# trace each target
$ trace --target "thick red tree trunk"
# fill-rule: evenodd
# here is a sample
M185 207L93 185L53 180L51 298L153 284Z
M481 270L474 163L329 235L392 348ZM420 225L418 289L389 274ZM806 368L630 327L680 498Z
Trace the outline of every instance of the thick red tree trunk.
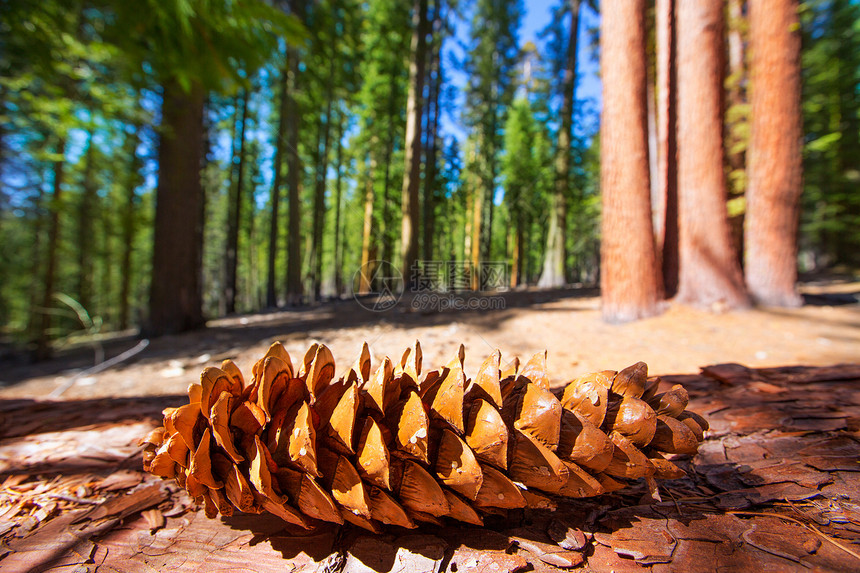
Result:
M150 336L181 332L203 326L201 278L203 210L203 194L200 177L203 146L203 125L204 91L195 83L190 92L184 91L177 82L166 82L163 88L162 121L158 152L159 170L154 231L153 264L148 323L146 331Z
M601 260L601 286L604 319L611 322L623 322L654 315L660 311L661 288L658 275L651 215L647 133L645 44L645 0L607 0L602 4L601 45L601 68L604 86L603 114L601 124L601 182L603 210Z
M749 302L744 288L741 270L731 246L726 207L726 180L723 164L722 127L722 79L723 3L719 0L685 0L677 3L678 73L678 171L679 227L679 272L678 301L704 307L736 308L748 306Z
M796 0L752 0L750 4L752 136L749 151L749 187L747 192L746 279L750 293L756 303L774 306L799 306L802 301L795 288L797 277L797 231L802 180L802 133L800 99L800 34Z

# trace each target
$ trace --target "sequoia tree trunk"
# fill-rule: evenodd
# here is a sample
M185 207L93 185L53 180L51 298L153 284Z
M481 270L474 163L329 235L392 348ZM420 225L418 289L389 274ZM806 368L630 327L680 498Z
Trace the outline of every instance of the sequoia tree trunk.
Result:
M645 0L605 0L602 6L601 41L601 68L604 86L604 97L601 127L601 180L603 215L602 221L601 284L604 321L625 322L654 315L660 312L661 289L657 268L651 213L647 135L645 40Z
M702 307L736 308L749 306L740 268L731 245L726 205L726 179L724 170L722 136L722 102L723 4L720 0L678 1L678 145L679 251L680 255L678 301Z
M203 126L204 92L200 84L194 83L189 91L185 91L176 80L170 80L163 85L162 126L159 136L158 157L159 170L154 228L154 239L148 322L145 331L149 336L169 334L195 329L203 326L201 277L203 210L203 192L200 176L203 148Z
M803 303L796 290L797 270L797 232L802 181L802 131L800 99L800 37L797 0L750 0L751 73L751 139L749 151L749 186L747 193L746 265L745 269L747 285L754 302L770 306L795 307Z

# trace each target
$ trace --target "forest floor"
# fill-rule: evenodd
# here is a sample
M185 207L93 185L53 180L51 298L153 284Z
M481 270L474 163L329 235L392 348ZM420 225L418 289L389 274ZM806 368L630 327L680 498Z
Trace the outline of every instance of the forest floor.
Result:
M650 375L692 373L709 364L736 362L752 367L835 364L860 361L860 280L831 278L804 283L801 289L807 304L799 309L756 309L732 313L668 304L663 315L619 326L602 322L598 294L592 289L532 290L477 296L472 304L496 307L492 310L438 310L444 305L469 304L470 294L403 300L387 311L367 310L377 299L339 300L310 307L238 316L210 321L206 330L159 338L132 359L97 373L90 373L97 352L87 344L60 352L54 360L31 365L24 356L0 359L0 398L45 398L61 389L65 399L128 396L179 394L199 378L200 370L230 357L246 373L274 340L281 340L295 361L299 361L312 342L322 342L332 350L339 372L352 364L366 340L375 365L386 355L396 360L417 339L422 345L425 368L445 364L462 343L466 348L466 373L474 372L495 348L501 349L503 364L516 355L524 360L546 348L552 384L560 386L578 375L608 369L618 370L641 360L648 364ZM107 360L133 347L138 343L129 335L100 343Z
M600 320L599 301L592 291L530 291L501 294L505 308L489 311L413 311L409 300L385 312L370 312L351 299L302 309L235 317L211 322L208 330L155 340L134 358L99 373L92 373L92 348L69 349L47 364L31 365L13 358L0 371L0 568L4 571L319 571L353 573L375 571L554 571L558 568L584 567L591 571L848 571L860 569L860 323L860 282L833 279L803 286L807 306L791 310L762 309L724 313L669 306L662 316L626 325L607 325ZM392 531L377 537L351 527L323 527L308 533L291 530L276 518L240 515L210 520L177 487L142 473L138 438L160 422L160 409L185 403L184 391L204 367L230 357L247 373L273 339L282 340L296 362L313 340L330 345L340 371L353 362L363 341L369 342L375 363L386 354L396 358L417 338L423 344L425 369L448 361L462 341L466 346L467 375L497 346L507 358L549 349L548 365L555 386L589 370L618 369L642 359L668 384L683 383L692 396L689 408L706 416L712 426L696 458L676 460L689 477L660 483L656 496L641 483L591 500L558 501L558 508L517 510L506 520L487 518L485 528L451 526ZM103 342L107 359L138 344L130 337Z

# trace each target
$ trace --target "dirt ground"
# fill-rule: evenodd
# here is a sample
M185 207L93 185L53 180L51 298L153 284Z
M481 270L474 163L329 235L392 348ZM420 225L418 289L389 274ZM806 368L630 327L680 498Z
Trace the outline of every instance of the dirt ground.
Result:
M154 340L132 358L98 372L93 370L93 347L68 348L50 362L34 365L13 356L0 367L0 570L13 572L56 571L283 571L354 573L430 571L439 572L548 572L581 568L601 573L699 571L855 571L860 560L860 392L860 310L858 281L833 281L804 285L805 308L721 313L669 305L662 316L622 326L603 324L594 291L509 292L492 301L497 310L429 312L406 300L386 312L371 312L352 299L309 308L236 317L212 322L207 330ZM185 389L204 367L232 357L246 373L272 340L282 340L296 363L313 340L329 345L342 372L367 340L376 365L385 353L395 358L417 338L423 345L425 370L446 362L463 342L469 375L494 348L525 358L546 347L555 386L590 370L617 369L642 359L662 378L661 390L683 383L690 396L689 409L704 415L711 425L696 456L672 456L687 477L662 481L653 489L641 478L619 491L588 499L555 499L501 516L486 515L483 528L451 523L372 535L356 527L321 525L308 531L295 529L269 514L208 518L177 485L143 472L139 438L161 422L162 408L186 403ZM143 343L128 335L101 343L107 360Z
M87 372L94 364L95 351L87 345L60 353L55 360L39 365L28 364L25 358L7 360L0 368L0 398L45 398L61 389L63 399L175 394L183 392L204 367L231 357L246 373L274 339L282 341L295 361L299 361L310 344L316 340L330 346L340 373L350 366L366 340L376 363L386 355L396 358L417 339L421 342L426 368L446 363L461 343L465 345L467 372L474 372L486 356L499 347L504 362L517 355L524 359L545 348L548 352L548 366L556 387L583 373L608 369L618 369L641 360L647 362L651 374L695 373L708 364L735 362L755 368L792 365L828 365L860 361L860 281L833 280L805 283L801 289L808 304L798 309L759 309L737 312L703 310L668 304L663 315L624 325L605 324L601 319L599 298L589 290L526 291L489 295L477 302L494 310L440 310L441 305L458 303L442 295L434 301L401 300L391 310L376 312L365 309L376 300L341 300L299 309L247 315L211 321L207 330L153 340L146 349L127 361L97 373ZM107 359L135 346L137 341L128 336L103 342L104 354Z

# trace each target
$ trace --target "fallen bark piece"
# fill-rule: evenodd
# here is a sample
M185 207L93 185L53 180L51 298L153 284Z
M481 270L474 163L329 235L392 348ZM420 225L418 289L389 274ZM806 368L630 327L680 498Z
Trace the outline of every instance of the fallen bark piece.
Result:
M577 551L581 550L586 546L588 539L583 531L558 520L553 520L547 530L549 537L562 548L573 551Z
M521 537L511 537L512 541L519 547L527 551L545 563L562 568L569 568L578 567L586 560L581 552L566 550L554 545Z

